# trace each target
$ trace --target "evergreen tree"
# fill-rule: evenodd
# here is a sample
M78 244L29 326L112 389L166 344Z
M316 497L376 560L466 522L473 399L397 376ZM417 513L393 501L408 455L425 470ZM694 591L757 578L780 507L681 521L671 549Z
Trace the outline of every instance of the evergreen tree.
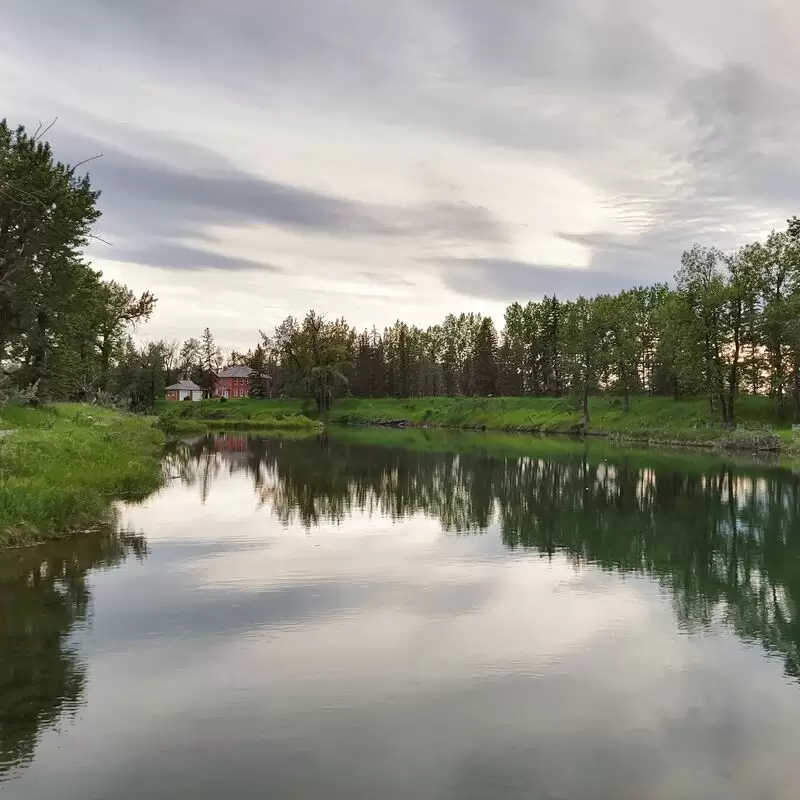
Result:
M498 370L498 337L492 321L489 317L482 319L478 333L475 348L474 364L475 376L475 392L480 396L490 396L495 394L497 390Z
M202 373L202 380L200 384L207 396L212 396L218 374L222 365L222 356L220 351L209 328L205 327L200 342L200 364Z

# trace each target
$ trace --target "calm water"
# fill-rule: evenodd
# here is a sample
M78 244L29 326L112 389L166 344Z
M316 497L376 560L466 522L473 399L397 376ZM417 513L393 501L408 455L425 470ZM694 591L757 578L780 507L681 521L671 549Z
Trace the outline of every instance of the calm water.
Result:
M154 798L604 798L640 800L694 798L792 798L800 796L800 687L798 680L800 569L800 491L791 471L754 465L733 466L653 454L631 458L531 441L533 456L492 455L493 437L434 437L366 431L292 441L231 437L183 443L169 456L170 485L142 505L120 509L119 529L0 556L0 796L5 800L98 800Z

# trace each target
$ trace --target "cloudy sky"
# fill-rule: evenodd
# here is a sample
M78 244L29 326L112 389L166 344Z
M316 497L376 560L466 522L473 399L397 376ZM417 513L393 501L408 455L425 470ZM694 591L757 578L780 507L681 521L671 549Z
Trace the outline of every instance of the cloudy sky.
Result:
M363 326L403 319L423 325L464 309L492 314L499 323L505 304L554 292L567 297L671 278L682 251L696 241L731 247L765 233L798 211L800 179L800 5L791 0L384 0L4 0L0 30L0 114L31 127L58 116L50 137L60 157L72 161L103 153L89 168L103 195L98 233L112 244L95 243L89 257L108 275L160 297L147 336L186 337L210 325L223 345L245 347L286 315L312 308Z

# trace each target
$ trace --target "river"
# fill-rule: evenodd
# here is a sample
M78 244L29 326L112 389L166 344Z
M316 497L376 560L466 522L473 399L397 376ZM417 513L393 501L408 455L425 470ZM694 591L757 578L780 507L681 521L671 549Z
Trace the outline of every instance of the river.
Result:
M778 466L717 461L710 456L633 452L516 437L363 431L299 437L206 436L173 445L166 458L167 486L141 504L120 506L117 520L88 535L0 555L0 797L4 800L113 800L295 798L597 798L643 800L791 798L800 787L800 668L800 496L798 475Z

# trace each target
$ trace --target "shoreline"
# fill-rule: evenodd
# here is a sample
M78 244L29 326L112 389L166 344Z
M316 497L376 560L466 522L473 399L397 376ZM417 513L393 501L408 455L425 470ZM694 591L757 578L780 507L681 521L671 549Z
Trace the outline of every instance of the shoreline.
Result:
M721 452L791 454L800 453L800 442L794 443L790 426L784 425L777 429L768 422L763 398L749 398L748 415L735 430L709 424L703 419L703 400L674 401L669 398L634 398L631 412L623 412L614 398L593 398L593 412L588 429L584 430L579 414L566 398L445 398L432 398L363 400L350 398L335 401L332 410L320 416L303 401L287 399L261 400L206 401L189 404L161 404L158 424L167 434L198 433L206 431L266 431L281 429L322 430L326 425L498 432L605 439L611 442L684 449L689 448Z
M0 549L20 547L69 536L109 521L115 500L143 498L162 485L161 456L165 437L156 427L153 419L82 404L58 404L38 408L6 407L0 411L0 426L13 432L0 440Z
M7 408L0 410L0 428L11 433L0 438L0 549L27 546L80 533L109 518L116 500L143 498L163 485L162 455L166 437L212 433L314 435L326 431L388 431L451 434L462 432L512 436L516 441L509 451L521 455L529 446L533 451L546 442L567 447L594 440L610 451L658 449L698 457L787 458L786 467L800 450L790 438L764 429L725 430L709 428L635 428L608 430L590 427L586 432L573 418L552 419L547 423L531 424L530 416L512 425L507 421L509 410L536 411L537 400L464 398L415 400L339 401L327 415L317 417L299 400L273 400L209 401L162 408L159 417L146 417L80 404L60 404L38 408ZM501 450L503 443L497 440L492 446Z

